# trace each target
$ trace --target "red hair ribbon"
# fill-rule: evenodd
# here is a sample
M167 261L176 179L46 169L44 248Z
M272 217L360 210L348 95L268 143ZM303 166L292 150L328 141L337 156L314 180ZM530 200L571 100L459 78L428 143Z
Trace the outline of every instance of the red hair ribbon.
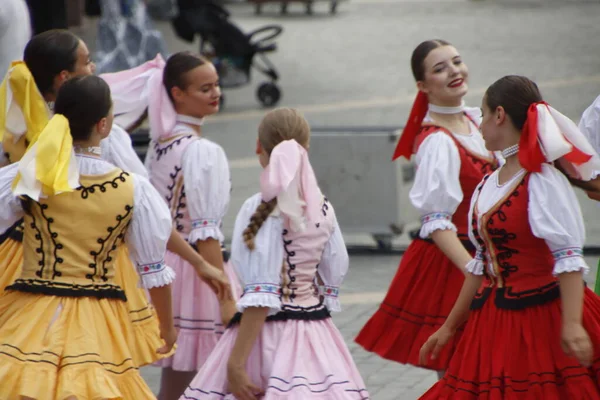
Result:
M543 146L550 148L554 143L545 143L539 130L539 105L545 107L547 111L551 116L550 107L545 101L540 102L532 103L529 107L526 120L522 130L519 146L519 160L522 166L527 170L533 172L541 172L541 165L546 162L556 161L552 154L544 154ZM570 141L565 137L565 133L561 132L562 139L570 144L570 151L563 153L564 155L560 157L572 164L579 165L583 164L589 161L593 157L579 149ZM552 118L553 124L557 122Z
M407 122L395 149L392 160L395 160L402 156L409 160L413 152L414 144L416 138L421 128L423 120L427 114L429 101L427 96L424 92L419 91L416 97Z

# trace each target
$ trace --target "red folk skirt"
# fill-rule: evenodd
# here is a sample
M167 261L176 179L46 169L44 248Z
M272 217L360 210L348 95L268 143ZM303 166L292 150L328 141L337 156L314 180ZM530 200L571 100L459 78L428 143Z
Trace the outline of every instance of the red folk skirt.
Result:
M361 330L355 341L368 351L373 352L384 358L404 364L410 364L434 370L445 370L460 338L460 330L448 344L437 359L424 366L419 365L419 352L421 347L431 335L439 329L449 314L460 292L464 278L463 273L430 241L416 239L409 246L402 258L397 272L383 302L377 311Z
M590 337L594 350L593 365L589 368L582 367L576 359L566 355L561 346L562 319L560 298L544 304L519 310L500 309L494 305L494 291L481 309L472 311L463 333L462 338L444 377L423 395L420 399L485 400L600 400L600 298L586 287L584 299L583 325Z

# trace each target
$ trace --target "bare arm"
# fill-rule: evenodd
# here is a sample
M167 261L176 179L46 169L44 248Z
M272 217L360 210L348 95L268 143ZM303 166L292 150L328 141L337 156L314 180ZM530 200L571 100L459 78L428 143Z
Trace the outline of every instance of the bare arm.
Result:
M201 255L196 252L191 245L182 238L174 227L167 243L167 249L172 252L177 254L193 266L199 277L209 284L220 300L228 299L232 298L228 280L223 271L222 260L222 255L221 258L220 269L216 268ZM219 250L220 253L220 245Z
M238 398L244 400L253 400L264 391L251 383L245 370L250 353L264 325L269 309L265 307L249 307L244 310L235 343L229 358L227 366L229 390Z
M560 274L559 277L562 306L562 343L563 349L567 354L577 358L580 363L585 366L590 366L593 355L593 350L589 336L583 326L582 322L584 291L584 283L581 271Z
M177 333L174 326L172 307L171 289L171 285L166 285L166 286L151 288L149 292L153 306L156 310L159 321L160 333L166 345L156 351L160 354L165 354L170 352L177 339Z
M430 235L436 245L452 262L452 263L464 273L467 274L465 267L468 263L473 258L465 248L455 232L451 230L436 230Z

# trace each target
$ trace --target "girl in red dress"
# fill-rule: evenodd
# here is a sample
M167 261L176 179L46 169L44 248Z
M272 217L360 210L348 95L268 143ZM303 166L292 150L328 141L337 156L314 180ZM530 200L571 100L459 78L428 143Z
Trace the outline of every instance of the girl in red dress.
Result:
M381 306L359 333L355 341L366 349L390 360L417 365L420 347L445 321L459 293L465 274L464 266L472 259L474 248L468 240L467 213L473 191L485 174L493 170L497 160L487 149L479 131L480 109L464 107L463 97L467 94L468 69L455 47L442 40L422 42L413 52L411 61L412 69L419 91L408 121L394 154L394 159L402 155L409 159L414 153L417 167L414 185L410 193L411 202L422 214L422 225L419 237L413 241L402 258L398 271ZM459 337L456 337L438 358L427 363L424 367L435 370L445 370Z
M451 341L457 328L468 319L460 341L444 377L425 394L421 399L545 399L600 399L600 298L585 286L582 276L589 269L582 256L585 232L580 206L566 177L550 163L556 162L565 173L583 181L591 180L600 168L600 159L574 123L544 102L535 83L524 77L508 75L490 86L482 102L483 118L481 128L488 150L501 150L506 162L501 168L485 178L475 191L469 212L470 236L477 249L476 257L467 265L468 274L452 312L442 327L426 342L421 351L422 362L437 358L444 346Z

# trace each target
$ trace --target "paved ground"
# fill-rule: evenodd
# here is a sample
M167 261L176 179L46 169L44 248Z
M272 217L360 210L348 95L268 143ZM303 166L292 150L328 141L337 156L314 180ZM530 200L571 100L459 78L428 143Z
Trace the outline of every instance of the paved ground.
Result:
M470 92L465 101L477 107L487 86L503 75L523 74L537 81L547 101L575 120L600 92L600 27L598 20L600 1L564 0L351 0L340 5L338 16L328 16L325 4L318 4L313 17L304 16L302 6L291 6L289 16L279 16L277 6L265 7L265 13L259 17L253 15L253 8L243 4L230 5L233 20L245 31L272 23L284 25L284 33L278 41L279 51L270 58L281 72L282 105L301 108L313 126L399 126L403 124L411 105L415 90L409 67L410 52L420 41L433 38L443 38L455 44L470 67ZM345 310L334 318L353 353L374 400L414 400L436 381L435 374L415 368L390 363L364 352L353 344L352 339L380 302L399 261L399 255L353 255L351 269L343 288ZM254 75L252 84L244 88L225 91L227 107L205 124L204 133L224 147L231 161L234 190L229 214L225 221L225 234L230 235L237 210L243 201L256 190L259 168L253 157L257 125L265 111L259 107L253 91L264 78ZM581 196L586 223L588 245L600 245L600 216L597 205ZM176 40L166 23L161 25L171 51L198 48ZM349 245L372 243L367 232L363 235L345 235ZM94 21L89 22L80 32L93 47ZM150 368L142 372L153 388L157 387L157 371ZM348 193L327 193L336 205ZM406 245L408 238L405 233L393 242L398 248ZM410 206L403 203L398 205L399 210ZM595 265L595 258L587 258L591 265ZM367 212L356 208L356 213Z

